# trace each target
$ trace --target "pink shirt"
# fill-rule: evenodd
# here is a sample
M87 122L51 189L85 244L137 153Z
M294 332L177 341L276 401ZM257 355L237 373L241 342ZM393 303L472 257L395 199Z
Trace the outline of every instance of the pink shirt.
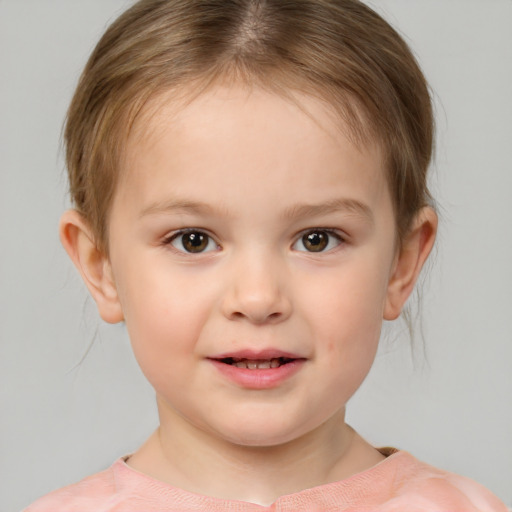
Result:
M169 512L226 511L249 512L280 511L301 512L342 512L508 512L503 503L485 488L469 479L434 468L417 460L407 452L398 451L368 470L341 481L312 488L294 494L282 496L270 506L266 507L241 501L218 499L196 494L179 489L140 473L131 468L121 458L108 469L74 484L49 494L28 507L24 512Z

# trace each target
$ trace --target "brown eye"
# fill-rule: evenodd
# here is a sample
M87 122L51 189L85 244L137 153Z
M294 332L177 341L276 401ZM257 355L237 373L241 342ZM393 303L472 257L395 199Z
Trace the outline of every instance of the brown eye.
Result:
M320 252L324 250L327 246L329 241L329 237L327 233L320 231L316 232L312 232L307 234L302 237L303 244L307 251L314 252Z
M318 230L313 230L306 233L294 244L293 249L304 252L312 252L316 253L329 251L344 242L343 241L342 237L335 232L327 230Z
M217 246L211 237L205 233L200 231L189 231L184 233L178 234L172 239L171 244L177 249L183 252L190 253L200 253L214 250Z
M202 252L207 246L208 242L208 237L201 233L197 232L193 232L191 233L187 233L182 236L182 244L186 251L194 253L198 252Z

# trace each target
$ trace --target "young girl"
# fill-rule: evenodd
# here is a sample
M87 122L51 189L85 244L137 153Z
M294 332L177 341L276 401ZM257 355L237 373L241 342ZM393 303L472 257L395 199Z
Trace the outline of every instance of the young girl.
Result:
M375 356L383 320L394 320L400 315L434 243L437 219L425 181L434 135L431 105L426 82L406 44L386 22L358 0L140 0L109 28L88 62L70 108L65 135L70 186L75 209L62 215L60 238L95 300L101 317L109 323L125 322L137 360L156 393L161 425L144 445L103 472L40 499L27 511L183 511L187 510L394 511L505 511L504 505L488 491L472 481L428 466L402 450L372 447L345 422L345 405L366 377Z

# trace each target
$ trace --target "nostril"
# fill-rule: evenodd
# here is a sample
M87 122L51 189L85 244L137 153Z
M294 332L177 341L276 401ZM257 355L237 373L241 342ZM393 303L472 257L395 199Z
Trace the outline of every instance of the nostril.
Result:
M252 322L260 324L265 323L270 323L278 321L282 318L283 314L279 311L268 314L265 312L257 312L251 311L246 313L239 311L233 311L230 315L231 320L242 320L246 319Z
M272 293L268 290L255 290L251 288L247 288L247 283L243 289L241 284L237 284L225 297L222 304L222 314L231 320L238 321L245 320L256 324L277 323L286 319L289 315L291 311L291 305L288 301L277 288L273 289Z

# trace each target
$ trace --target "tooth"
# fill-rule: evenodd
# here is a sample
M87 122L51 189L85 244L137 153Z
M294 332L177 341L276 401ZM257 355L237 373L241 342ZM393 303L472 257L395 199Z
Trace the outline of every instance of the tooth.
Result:
M232 365L238 368L251 369L251 370L260 369L264 369L277 368L284 364L281 358L274 358L270 360L251 360L245 359L237 360L233 360Z

